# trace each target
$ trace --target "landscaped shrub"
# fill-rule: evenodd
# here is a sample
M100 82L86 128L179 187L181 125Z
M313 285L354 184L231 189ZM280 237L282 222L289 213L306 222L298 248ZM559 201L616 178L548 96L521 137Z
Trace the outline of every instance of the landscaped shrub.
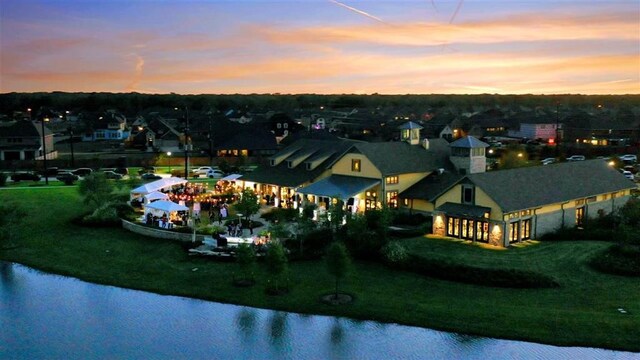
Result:
M0 173L0 187L6 186L6 182L8 178L8 175L4 173Z
M591 267L598 271L606 273L625 276L640 277L640 246L629 244L618 244L612 246L602 253L593 258L590 262Z
M423 236L426 234L431 233L423 226L419 226L418 228L406 229L389 229L389 237L394 238L411 238Z
M307 257L316 257L321 256L326 248L333 240L333 234L331 230L326 228L322 228L313 230L306 234L302 236L302 253Z
M553 278L531 271L512 269L491 269L476 267L464 264L459 264L437 259L429 259L415 255L409 255L405 262L390 263L391 267L404 270L439 279L485 286L513 288L547 288L558 287L559 285Z
M83 226L100 227L121 227L121 219L125 219L131 221L136 217L134 209L129 205L117 202L108 202L99 207L91 213L72 220L73 223Z
M285 208L272 208L271 211L265 213L260 216L267 221L271 222L275 222L277 220L280 222L287 222L292 221L296 219L298 215L298 210L291 208L283 209Z
M111 206L111 204L106 204L96 209L93 213L83 217L82 221L83 225L87 226L110 227L121 227L121 222L115 207Z
M394 264L400 263L401 264L406 262L408 258L408 253L404 246L398 241L392 241L385 245L382 249L382 254L384 259L387 263Z
M401 213L397 213L394 217L392 223L395 225L401 225L418 226L431 221L431 217L427 217L426 215L418 213L417 214Z
M581 229L573 227L571 228L562 228L550 233L545 234L539 238L544 241L571 241L584 240L607 241L617 241L628 236L624 230L620 228L613 229L599 228L594 226Z

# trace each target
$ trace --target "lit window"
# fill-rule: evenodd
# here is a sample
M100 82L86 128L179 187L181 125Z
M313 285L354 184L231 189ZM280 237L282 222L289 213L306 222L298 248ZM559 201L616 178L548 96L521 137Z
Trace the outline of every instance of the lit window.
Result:
M398 191L388 191L386 195L387 206L390 208L398 208Z
M359 159L352 159L351 166L351 170L354 172L361 172L361 160Z
M399 182L399 177L397 176L388 176L390 177L386 177L386 184L398 184Z

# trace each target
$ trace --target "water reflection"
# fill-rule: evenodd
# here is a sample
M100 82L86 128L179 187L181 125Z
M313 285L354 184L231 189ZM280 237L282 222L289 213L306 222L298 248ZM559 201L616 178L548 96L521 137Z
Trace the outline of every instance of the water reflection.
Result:
M288 312L277 312L273 312L269 320L269 335L272 343L278 345L282 345L288 343L286 338L287 334L287 318Z
M638 354L586 348L565 348L522 342L492 339L375 322L323 316L304 315L214 303L90 284L73 279L39 273L19 265L0 263L0 359L137 358L172 359L178 358L199 359L464 359L508 358L527 359L629 359L638 358ZM20 287L12 286L19 279Z
M250 308L242 308L238 313L236 317L235 323L241 335L245 338L251 338L255 333L256 317L256 313L254 309Z
M2 281L2 283L7 285L8 286L12 286L14 283L14 274L13 265L12 263L4 262L0 262L0 278Z

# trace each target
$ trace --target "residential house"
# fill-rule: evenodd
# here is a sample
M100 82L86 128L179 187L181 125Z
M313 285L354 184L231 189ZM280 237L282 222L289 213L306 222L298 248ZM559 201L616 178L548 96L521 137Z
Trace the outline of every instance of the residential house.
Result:
M97 118L91 125L89 129L85 132L82 138L82 141L96 141L105 140L124 141L128 139L131 134L131 132L128 126L126 117L122 114L114 110L108 110Z
M0 161L33 160L42 159L43 152L42 141L42 123L26 120L19 120L0 124ZM54 148L54 139L53 134L46 125L44 129L45 146L47 159L54 159L58 156Z
M190 132L193 144L195 148L207 153L211 152L211 156L224 157L259 157L270 156L276 153L278 146L275 135L270 131L264 127L253 124L247 125L233 122L220 116L207 119L201 119L193 122L190 128Z

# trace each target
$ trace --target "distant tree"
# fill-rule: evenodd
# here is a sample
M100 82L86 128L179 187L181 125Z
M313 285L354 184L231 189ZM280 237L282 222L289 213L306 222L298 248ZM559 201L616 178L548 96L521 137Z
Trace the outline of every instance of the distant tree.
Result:
M267 271L271 276L274 282L274 289L278 294L279 290L279 283L282 276L287 272L288 268L288 262L284 247L280 242L276 241L272 241L268 247L266 258L265 257Z
M242 214L244 218L248 221L250 217L258 212L260 208L260 204L258 202L258 198L256 193L251 189L243 189L241 195L241 196L234 206L236 212Z
M27 214L19 205L11 203L0 204L0 222L0 250L1 250L12 245L16 238L19 231L19 227L23 221Z
M334 298L338 299L339 281L347 275L351 268L351 261L346 248L342 242L333 242L328 249L325 259L328 273L335 278L335 289Z
M636 231L640 230L640 198L635 197L628 200L626 204L621 208L620 208L619 212L622 218L622 222L627 226Z
M245 283L250 282L252 283L254 279L254 275L256 258L255 253L252 247L249 244L243 243L238 246L236 253L236 261L240 269L242 276L241 280L245 282Z
M105 176L104 173L94 172L84 178L79 185L79 192L84 198L84 203L94 205L96 208L110 199L113 190L113 186Z
M528 157L527 152L519 146L509 146L503 154L500 159L500 169L509 169L514 168L523 167L528 165Z
M333 232L336 233L342 225L344 219L346 214L344 207L345 205L343 201L337 197L334 197L335 201L329 207L328 212L330 215L329 224Z

